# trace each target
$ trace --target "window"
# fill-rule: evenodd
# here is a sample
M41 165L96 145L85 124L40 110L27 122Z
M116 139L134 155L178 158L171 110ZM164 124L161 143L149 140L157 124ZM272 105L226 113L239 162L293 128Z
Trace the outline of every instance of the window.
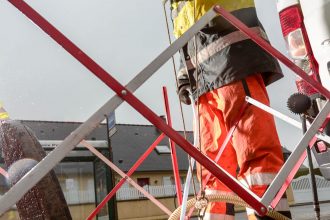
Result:
M175 185L175 181L174 176L163 176L163 184L166 185ZM186 180L186 177L184 176L180 176L180 180L181 184L184 184Z
M172 185L172 181L171 176L164 176L163 179L163 185Z
M137 181L138 185L142 187L146 185L150 185L150 179L148 178L137 178Z
M170 148L168 146L164 145L157 145L159 146L155 146L157 147L155 148L158 154L170 154L171 152Z

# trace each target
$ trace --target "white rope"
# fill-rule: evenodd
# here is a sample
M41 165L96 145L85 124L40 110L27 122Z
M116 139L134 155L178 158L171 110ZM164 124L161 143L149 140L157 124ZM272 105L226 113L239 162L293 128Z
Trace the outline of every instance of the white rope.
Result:
M172 44L168 20L168 18L165 5L166 4L168 0L163 0L163 9L166 23L166 27L168 38L169 44ZM184 136L187 141L186 126L185 119L184 117L182 104L178 95L179 107L180 107L181 119L183 124ZM176 84L176 85L178 89L178 82L176 66L175 63L174 58L172 55L172 59L173 71L175 76ZM189 167L190 175L192 175L194 165L193 162L192 158L188 155ZM195 195L196 194L196 190L195 186L194 179L192 179L194 191ZM190 184L190 180L187 194L188 193L189 195ZM190 97L192 101L190 102L193 103L193 101L192 97ZM186 192L185 189L184 192ZM194 113L194 108L193 111ZM196 143L195 141L194 144ZM191 180L191 177L190 178ZM186 182L187 184L187 181Z
M182 211L180 215L180 220L184 220L185 218L186 209L187 205L188 197L190 189L190 185L192 177L192 172L195 165L195 159L191 157L190 164L190 168L189 166L188 173L186 179L184 190L183 198L182 203ZM194 142L193 146L195 146L196 148L198 141L198 124L196 119L195 123L194 136ZM197 117L194 105L194 101L192 95L190 95L191 102L193 114L195 118Z

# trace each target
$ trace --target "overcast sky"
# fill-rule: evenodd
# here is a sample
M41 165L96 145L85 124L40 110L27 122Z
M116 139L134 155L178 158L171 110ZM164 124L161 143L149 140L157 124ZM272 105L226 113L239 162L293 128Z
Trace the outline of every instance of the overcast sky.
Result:
M8 2L0 0L0 98L13 119L60 121L84 121L110 98L114 95L112 91L35 25ZM128 1L108 0L27 0L27 2L92 58L123 84L127 83L168 46L168 40L161 0ZM178 101L175 91L175 82L172 64L168 62L148 81L135 93L139 98L159 115L165 114L161 87L166 86L168 90L173 124L176 129L182 129L182 123L180 118ZM284 53L286 52L281 34L276 8L275 0L257 0L257 7L259 16L273 45ZM273 108L293 117L286 108L287 98L296 90L294 82L294 75L284 68L285 78L268 88ZM291 150L301 136L301 131L277 119L277 125L282 144ZM134 124L150 124L131 108L124 104L117 109L116 114L117 123ZM191 106L183 107L188 129L191 130Z

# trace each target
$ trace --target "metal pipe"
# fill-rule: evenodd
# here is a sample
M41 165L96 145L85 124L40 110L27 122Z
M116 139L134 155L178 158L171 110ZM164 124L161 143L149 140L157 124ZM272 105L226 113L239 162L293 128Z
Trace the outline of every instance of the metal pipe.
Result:
M315 174L313 168L313 164L312 160L311 151L310 147L308 146L306 150L307 154L308 161L309 167L310 179L312 187L313 199L313 203L315 214L316 219L319 220L320 220L320 209L318 197ZM302 129L304 134L305 134L307 130L306 117L302 116L301 115L302 125Z
M299 122L287 116L280 112L275 110L264 104L250 97L246 97L246 101L255 106L265 111L282 120L296 127L297 128L302 129L302 126L301 122ZM330 137L325 134L318 131L316 134L316 137L330 144ZM306 127L309 128L310 126L310 125Z
M170 140L171 156L172 160L172 164L174 175L176 189L178 205L181 206L182 202L182 190L180 178L178 163L177 159L177 155L174 141L171 138ZM172 127L172 123L170 110L169 105L168 96L166 87L163 87L163 93L165 109L167 121L168 126Z
M180 216L180 220L184 220L185 219L187 204L189 194L190 186L193 175L192 173L195 165L195 159L193 158L191 158L189 165L191 166L188 168L188 172L184 189L183 200L181 212ZM195 120L194 126L194 137L193 146L195 146L196 148L198 141L198 130L199 130L197 120L198 115L196 113L194 104L194 100L191 94L190 94L189 98L190 97L193 115ZM190 214L187 215L190 216Z

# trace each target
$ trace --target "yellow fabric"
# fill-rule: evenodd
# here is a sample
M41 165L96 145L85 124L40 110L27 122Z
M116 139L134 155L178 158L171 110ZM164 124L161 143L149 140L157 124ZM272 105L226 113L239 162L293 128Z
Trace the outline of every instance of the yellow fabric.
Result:
M0 119L8 119L9 117L9 115L3 107L3 105L1 101L0 103Z
M244 8L255 7L254 0L188 0L178 15L173 21L174 25L174 33L175 37L179 37L195 23L194 19L196 21L199 19L210 9L217 4L224 8L224 9L228 11L232 11ZM184 2L182 1L172 3L173 10L177 9L180 3ZM194 10L196 14L196 20L194 17ZM196 8L194 9L194 4L196 4Z
M0 112L0 119L5 119L9 118L9 114L6 112Z

